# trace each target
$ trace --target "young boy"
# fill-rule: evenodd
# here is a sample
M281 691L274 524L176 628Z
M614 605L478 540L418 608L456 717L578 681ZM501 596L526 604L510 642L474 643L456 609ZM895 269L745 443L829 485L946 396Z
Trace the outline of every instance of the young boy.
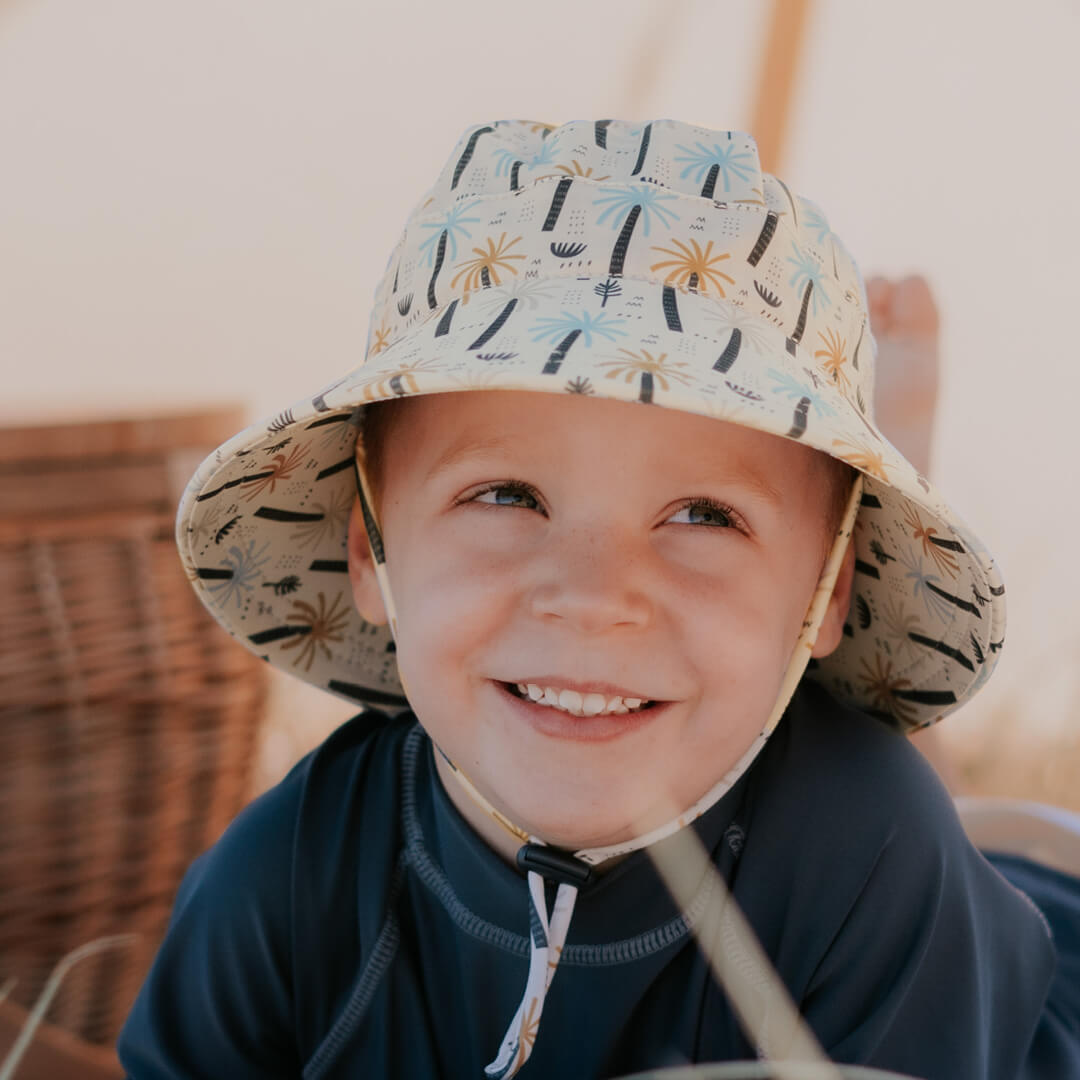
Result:
M1078 1061L1045 918L966 842L949 798L902 733L930 724L978 691L1003 642L1003 590L990 557L930 486L878 432L871 415L874 351L859 272L817 209L760 170L752 138L662 120L643 125L602 121L558 126L504 122L469 129L407 226L377 293L366 363L322 392L228 442L197 473L179 510L178 541L197 590L223 626L275 665L366 707L240 817L184 878L168 935L119 1041L120 1058L134 1080L192 1077L606 1077L682 1062L753 1058L762 1033L745 1034L693 937L720 896L711 872L676 906L649 855L694 830L815 1036L831 1058L940 1079L1076 1075Z

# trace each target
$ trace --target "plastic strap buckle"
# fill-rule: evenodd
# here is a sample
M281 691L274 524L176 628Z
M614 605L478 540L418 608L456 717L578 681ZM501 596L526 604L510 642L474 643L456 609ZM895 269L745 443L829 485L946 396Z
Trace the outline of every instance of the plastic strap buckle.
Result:
M593 868L579 859L562 851L542 845L529 843L518 849L516 859L518 867L525 872L533 871L545 878L580 888L586 885L592 880Z

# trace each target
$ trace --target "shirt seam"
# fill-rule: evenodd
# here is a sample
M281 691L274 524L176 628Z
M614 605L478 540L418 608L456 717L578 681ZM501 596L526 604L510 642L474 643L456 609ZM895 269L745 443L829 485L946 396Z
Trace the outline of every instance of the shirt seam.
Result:
M425 846L417 812L415 795L417 762L424 735L423 729L417 724L406 738L402 758L402 817L406 843L406 860L421 881L435 897L458 928L471 937L518 956L527 957L530 951L527 937L499 926L479 916L462 902L445 874L432 858ZM649 930L635 936L604 944L566 944L561 954L560 966L603 967L633 962L653 955L685 940L701 918L713 889L713 875L708 875L686 911Z

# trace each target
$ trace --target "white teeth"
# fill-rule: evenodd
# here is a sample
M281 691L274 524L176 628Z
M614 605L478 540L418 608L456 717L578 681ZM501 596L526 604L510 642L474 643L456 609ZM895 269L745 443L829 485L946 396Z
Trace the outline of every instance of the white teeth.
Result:
M584 696L582 703L582 711L587 716L592 716L599 715L604 709L607 703L603 695L596 693L589 693Z
M609 698L602 694L594 692L583 694L575 690L565 689L560 690L531 683L516 685L521 696L539 704L556 708L578 716L589 717L605 714L625 715L630 712L638 710L646 703L644 699L626 698L616 695Z
M579 714L582 710L583 698L581 694L574 690L564 689L558 694L558 705L567 711Z

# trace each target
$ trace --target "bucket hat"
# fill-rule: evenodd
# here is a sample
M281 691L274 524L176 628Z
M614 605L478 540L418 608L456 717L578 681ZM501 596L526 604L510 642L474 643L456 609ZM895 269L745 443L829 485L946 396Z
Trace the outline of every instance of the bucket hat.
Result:
M356 449L367 405L406 396L491 389L604 397L707 416L806 444L849 464L858 476L770 719L745 753L692 808L675 808L668 824L620 845L561 854L515 827L450 763L466 794L523 843L517 861L527 871L530 951L525 990L486 1075L510 1078L529 1056L581 886L596 864L668 837L706 811L744 772L775 725L803 671L845 549L854 544L855 580L841 645L806 672L843 699L905 731L929 725L976 693L996 663L1003 643L1004 589L990 556L927 480L883 437L872 416L875 349L860 272L817 207L762 170L752 137L662 119L643 124L603 120L559 125L504 120L467 129L432 188L412 211L377 289L364 362L341 378L236 436L204 461L184 492L176 534L189 577L205 604L230 634L280 669L361 705L407 708L395 661L392 605L377 522L365 498L365 523L392 628L367 625L353 606L347 574L347 527L356 490L366 488ZM544 879L560 882L549 913Z
M1003 645L1005 590L985 548L938 493L876 428L872 412L875 349L860 272L819 208L761 169L752 136L665 120L642 123L601 120L560 125L501 120L465 131L435 183L411 213L377 288L364 362L349 373L240 433L208 457L190 481L179 507L176 536L187 572L204 604L229 633L274 666L352 702L386 708L406 707L388 628L366 624L353 607L346 573L346 527L355 492L354 449L366 405L401 396L486 389L593 395L710 416L804 443L851 465L864 479L854 534L855 582L841 645L807 672L837 696L905 731L930 725L973 695L988 678Z

